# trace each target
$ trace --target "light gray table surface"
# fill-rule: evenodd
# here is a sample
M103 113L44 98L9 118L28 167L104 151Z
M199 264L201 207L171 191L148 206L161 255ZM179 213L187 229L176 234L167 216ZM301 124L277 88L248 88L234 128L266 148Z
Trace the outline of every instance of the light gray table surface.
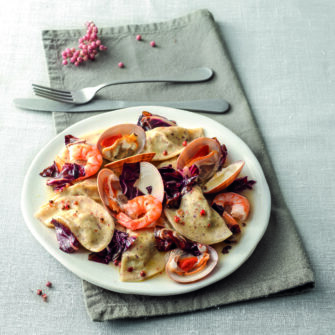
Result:
M333 334L335 326L334 317L335 302L334 290L335 250L334 246L335 190L334 176L335 110L335 2L331 0L318 1L314 0L248 0L140 1L93 0L87 1L30 1L10 0L2 3L0 12L1 32L0 73L0 132L2 161L0 165L1 190L0 194L1 212L0 237L0 334L162 334L270 334ZM305 294L257 300L189 314L157 318L97 323L91 322L86 312L81 289L81 280L66 269L44 250L34 238L25 224L20 209L20 195L24 176L34 156L55 134L50 114L18 110L12 104L12 98L31 96L31 82L49 83L41 38L41 29L80 28L87 20L93 20L97 27L168 20L200 8L208 8L217 20L269 151L285 198L292 213L316 274L316 288ZM47 279L54 283L48 303L43 303L34 293L36 288L43 287Z

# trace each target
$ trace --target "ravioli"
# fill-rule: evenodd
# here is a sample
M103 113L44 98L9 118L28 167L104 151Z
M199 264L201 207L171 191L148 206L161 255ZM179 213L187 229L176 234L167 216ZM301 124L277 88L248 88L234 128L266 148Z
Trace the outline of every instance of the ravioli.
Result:
M151 130L146 131L146 144L143 152L155 152L156 154L153 159L153 161L161 161L169 159L178 155L182 151L184 147L183 145L184 141L190 142L196 138L204 136L204 132L202 128L198 128L190 129L184 128L177 126L173 126L169 127L158 127Z
M154 229L144 229L134 232L128 229L128 235L137 237L131 248L123 253L121 261L120 276L120 280L127 282L142 281L164 270L166 261L165 260L165 252L159 252L155 246Z
M113 237L114 229L114 220L103 206L86 196L59 196L41 207L34 216L49 227L53 227L50 220L55 219L60 221L60 222L68 227L83 247L93 252L98 252L107 247Z
M101 201L98 190L97 183L97 179L95 178L89 178L68 187L63 190L59 195L62 196L86 196L92 199L97 202L101 203Z
M230 231L222 217L209 205L199 186L194 186L192 190L183 196L181 202L179 209L173 209L165 208L164 212L170 223L176 231L191 240L200 243L209 245L223 241L232 235L232 232ZM203 210L205 211L205 215L199 214ZM177 216L179 219L175 220Z

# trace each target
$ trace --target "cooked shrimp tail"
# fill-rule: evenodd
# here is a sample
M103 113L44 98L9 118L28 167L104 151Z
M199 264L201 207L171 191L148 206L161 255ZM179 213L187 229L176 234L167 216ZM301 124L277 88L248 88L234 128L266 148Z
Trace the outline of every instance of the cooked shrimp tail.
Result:
M162 203L152 195L146 195L142 196L139 196L129 201L122 207L122 211L116 215L116 219L120 224L129 229L134 230L145 228L152 225L161 216L162 210Z

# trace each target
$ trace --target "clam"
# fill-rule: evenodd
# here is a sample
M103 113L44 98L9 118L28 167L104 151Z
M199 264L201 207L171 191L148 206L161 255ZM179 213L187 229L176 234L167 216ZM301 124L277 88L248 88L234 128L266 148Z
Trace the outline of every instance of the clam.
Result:
M104 167L99 173L97 179L98 188L99 194L103 204L112 215L114 215L122 210L122 205L128 201L127 197L123 194L118 175L114 171ZM163 202L164 196L164 185L160 174L157 168L149 162L140 162L140 174L138 179L133 186L136 187L144 194L150 194L155 197L160 201Z
M207 276L213 271L216 266L218 262L218 255L215 249L209 246L204 245L200 245L199 249L201 252L200 256L195 256L184 251L180 249L175 249L170 252L170 255L166 265L166 272L169 277L173 280L179 283L186 284L196 282L203 279Z
M210 179L203 185L202 189L205 194L214 193L216 193L226 188L227 187L237 178L245 164L245 162L241 160L233 163L222 169L214 174L211 179Z
M148 162L140 162L140 176L135 185L142 193L146 194L150 194L152 195L162 202L164 198L164 186L162 178L157 168L152 164Z
M152 160L155 155L155 153L143 153L141 154L140 154L129 157L122 159L109 163L104 166L106 168L112 169L116 174L120 175L122 171L123 165L126 163L148 162Z
M197 166L199 170L199 181L202 182L207 180L212 177L219 167L221 154L219 142L215 139L205 137L201 137L196 139L189 143L181 153L177 161L177 169L183 169L185 173L187 169L193 165Z
M135 124L121 124L109 128L104 131L100 136L97 142L97 146L104 158L110 161L114 161L138 154L142 151L145 145L146 138L144 130L139 126Z

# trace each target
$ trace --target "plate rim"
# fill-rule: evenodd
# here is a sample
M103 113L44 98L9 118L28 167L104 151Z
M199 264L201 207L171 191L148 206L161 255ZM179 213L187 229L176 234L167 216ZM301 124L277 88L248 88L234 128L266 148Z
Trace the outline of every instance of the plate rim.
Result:
M156 105L149 106L138 106L120 109L91 116L80 121L68 127L48 141L38 152L30 164L25 176L22 189L20 205L24 220L30 231L35 238L49 254L59 261L63 266L80 278L98 286L114 292L126 294L133 294L153 296L164 296L177 295L192 292L208 286L222 280L241 267L248 259L254 251L263 237L269 224L271 209L271 196L269 187L262 168L258 160L255 155L246 143L237 135L223 124L206 116L197 114L189 111ZM158 293L149 291L145 292L139 292L136 290L106 285L100 281L96 280L90 276L83 269L76 267L73 269L70 258L63 255L72 256L60 251L56 252L50 243L44 239L34 226L38 221L34 217L30 217L25 195L29 194L28 185L30 176L37 162L45 152L47 148L74 128L79 128L88 123L93 119L98 122L106 118L114 113L131 112L135 112L140 113L140 110L149 110L151 109L159 109L161 114L175 112L182 112L187 117L194 115L201 118L214 125L225 128L226 132L241 144L253 160L256 168L262 179L263 189L265 191L264 196L266 203L264 215L265 215L265 222L257 236L257 240L244 256L242 261L240 261L238 266L234 267L222 276L211 280L211 275L204 280L191 284L177 284L177 287L182 287L183 289L176 291L162 292ZM125 283L118 280L115 284ZM96 265L107 266L98 263ZM204 128L206 131L206 124ZM147 279L149 281L154 279Z

